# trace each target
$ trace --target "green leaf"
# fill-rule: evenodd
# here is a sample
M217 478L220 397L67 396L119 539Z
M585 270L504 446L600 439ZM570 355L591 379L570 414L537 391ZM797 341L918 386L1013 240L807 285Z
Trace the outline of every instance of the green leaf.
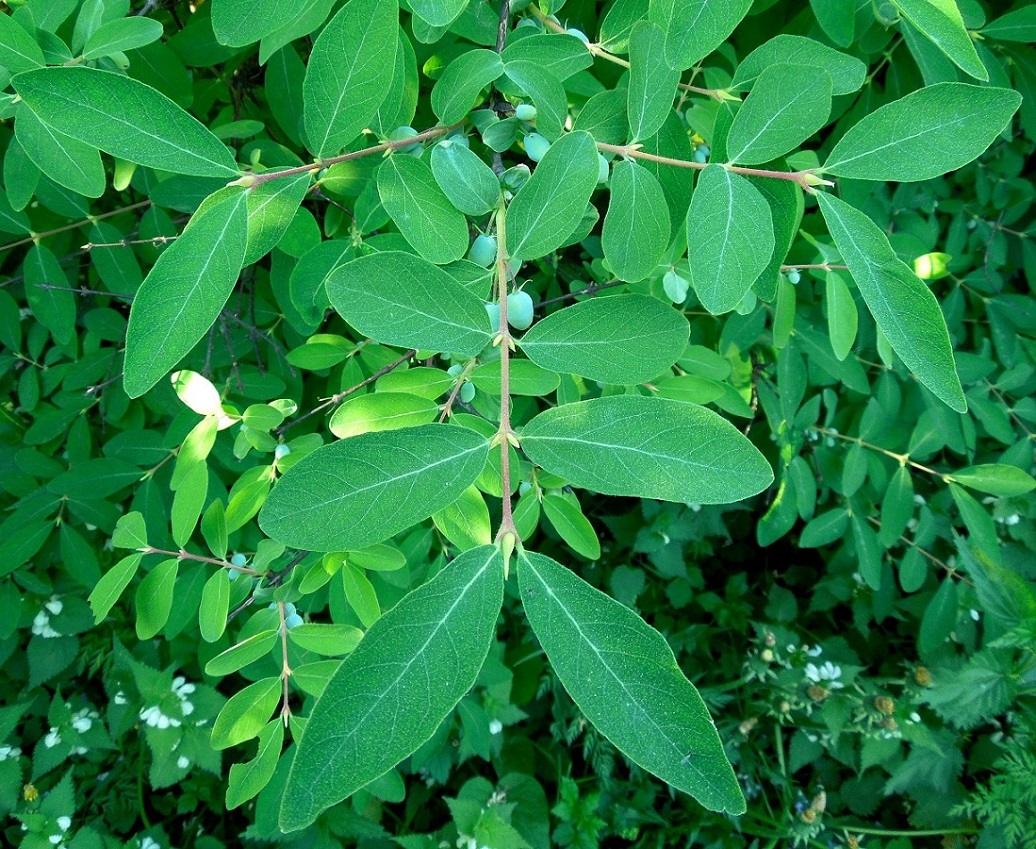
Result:
M252 265L274 248L290 226L309 188L311 176L308 172L290 177L274 179L261 183L247 191L247 248L243 265Z
M1000 464L984 464L965 468L948 475L948 479L975 490L1001 497L1014 497L1026 494L1036 488L1036 480L1023 470L1015 466Z
M724 43L748 12L753 0L651 0L648 18L659 25L665 34L665 59L672 68L682 71L691 67Z
M499 180L487 164L466 146L445 139L434 147L430 155L431 170L439 186L452 204L464 214L472 216L484 215L494 208L499 201L501 192Z
M204 668L205 674L212 676L225 676L237 671L268 654L277 641L279 631L275 629L267 629L253 635L228 648L215 657L208 661Z
M532 461L572 484L607 495L625 495L687 503L712 504L735 502L759 493L773 481L773 472L764 457L732 424L706 408L667 399L632 396L612 396L565 405L542 412L525 425L520 436L522 449Z
M247 241L247 193L241 189L229 188L216 193L196 213L177 240L162 253L139 289L131 309L127 333L124 387L133 399L144 394L180 361L208 331L229 299L243 264Z
M1022 100L1017 92L1007 89L948 82L922 88L871 112L850 128L834 147L823 167L826 173L857 179L904 182L930 179L961 167L981 155L1010 122Z
M701 172L687 215L687 241L693 247L689 253L689 267L693 286L703 306L714 314L729 312L737 306L769 263L775 247L773 221L769 205L758 189L746 178L717 165L710 165Z
M212 29L219 43L234 47L242 47L253 43L278 29L287 21L301 14L303 10L299 8L302 4L297 0L286 3L281 0L212 0Z
M211 742L214 749L221 750L245 742L257 736L269 720L281 694L281 683L279 677L269 677L260 680L242 689L229 699L219 712L212 727Z
M202 638L207 642L214 642L222 636L226 627L229 608L230 590L230 579L228 570L220 567L206 582L203 589L199 609L199 625Z
M854 299L845 281L837 271L830 270L826 273L825 294L825 301L827 312L829 337L834 354L840 361L845 359L851 351L856 339L858 328L858 310Z
M955 579L947 575L925 610L919 631L917 647L922 657L935 652L950 636L956 625L958 616L958 588Z
M230 151L203 125L158 91L129 77L116 73L84 67L51 67L20 74L14 82L16 90L28 107L45 123L64 134L119 158L142 165L175 173L199 176L232 178L240 175Z
M440 410L435 402L416 395L390 392L379 392L350 399L336 410L327 427L336 436L343 439L370 432L402 429L432 422Z
M598 560L601 555L601 547L594 528L581 510L578 501L571 495L548 493L543 498L542 505L544 512L551 524L564 541L579 554L591 560Z
M474 356L489 343L491 334L488 316L482 301L443 270L416 256L396 251L389 251L358 258L337 268L327 277L326 288L332 304L338 313L359 332L385 344Z
M580 224L591 196L598 183L598 153L593 139L588 133L577 131L565 134L549 148L530 179L518 192L508 208L506 223L508 253L512 258L525 260L544 256L562 245Z
M146 523L142 514L136 510L121 517L118 521L112 535L112 547L134 549L148 547Z
M593 587L547 556L525 552L518 559L518 572L521 597L527 617L554 670L580 710L606 738L636 764L694 798L709 809L737 815L746 811L745 802L709 712L695 687L686 679L665 639L633 611Z
M955 64L971 76L982 81L988 81L989 75L977 52L957 6L956 0L892 0L893 5L898 9L901 15L929 39L934 44Z
M291 628L288 632L289 640L304 650L327 656L336 656L348 654L358 645L364 634L360 629L348 625L313 623L308 623Z
M168 620L172 607L174 587L180 562L175 557L164 560L148 573L137 587L135 596L136 618L136 632L138 640L149 640L160 632Z
M621 280L636 282L652 274L662 259L668 246L671 227L668 207L662 187L650 171L632 160L622 160L613 166L610 184L610 198L601 238L604 255L613 273Z
M735 116L727 137L727 156L729 161L746 165L755 165L771 161L792 151L826 124L831 110L831 79L827 72L817 68L804 69L801 65L777 64L766 68L757 79L751 92Z
M431 27L448 27L462 13L468 4L468 0L411 0L410 5L415 13Z
M313 46L303 84L304 124L309 149L319 157L333 155L355 139L374 117L391 86L398 42L398 8L396 0L349 0L323 29Z
M499 54L491 50L475 49L463 54L449 62L441 76L436 82L431 94L431 108L442 124L451 125L462 119L472 107L480 91L500 77L504 71L504 64Z
M829 0L810 0L810 5L819 25L830 39L841 47L848 47L852 44L855 27L856 7L852 0L837 0L833 2Z
M118 561L109 571L105 573L89 595L88 601L93 612L95 625L102 622L135 575L143 556L139 553L134 553Z
M623 294L595 298L561 309L535 324L520 341L521 348L533 362L542 367L560 373L572 373L605 383L632 385L644 382L669 370L686 348L689 330L688 322L680 312L652 297L635 294Z
M543 368L528 360L511 358L509 362L509 389L511 395L544 396L556 391L560 383L560 376L555 372ZM480 365L471 372L470 379L477 389L499 397L501 393L501 369L500 360L494 360Z
M468 227L465 217L451 202L436 181L428 164L423 160L404 154L394 154L386 159L378 169L377 184L379 196L385 209L406 239L424 259L437 264L443 264L463 258L468 246Z
M476 486L470 486L456 501L432 515L433 522L446 538L455 544L462 551L490 544L492 539L490 514L484 498Z
M897 257L884 233L868 216L841 200L825 193L818 193L817 198L833 239L878 326L896 353L925 386L953 410L964 413L967 405L957 374L946 323L934 296L925 284Z
M568 116L568 98L562 82L548 69L528 60L512 60L505 64L505 75L518 86L528 97L537 109L536 124L537 131L553 142L561 135Z
M427 583L410 593L373 625L355 650L342 663L315 704L292 763L281 808L280 826L283 831L296 831L314 821L318 814L383 774L426 742L473 684L488 652L503 599L503 561L497 547L483 547L464 553Z
M372 626L381 615L381 609L373 586L363 571L345 561L340 571L344 591L347 601L365 628Z
M981 29L982 37L1006 41L1029 42L1036 42L1036 6L1028 5L1016 9L998 18ZM0 64L7 64L1 61Z
M667 65L664 49L666 35L656 22L641 19L633 28L629 43L630 69L627 103L631 142L638 142L655 135L661 128L668 114L672 109L680 77L680 70Z
M135 16L111 20L99 27L88 39L82 52L83 59L96 59L139 48L156 41L163 35L163 27L161 23L148 17Z
M320 448L304 457L278 481L263 507L258 521L265 533L287 545L314 551L333 551L360 548L381 541L409 527L455 500L479 476L488 456L488 440L473 431L455 425L426 425L405 430L361 435Z
M842 95L856 92L863 86L867 72L867 65L859 59L837 51L815 40L798 35L780 34L759 46L740 62L730 87L741 91L750 88L757 78L770 66L781 63L821 69L827 72L832 79L832 95ZM829 0L818 0L824 4Z
M226 798L226 810L233 810L260 793L271 781L277 769L283 743L285 727L281 717L276 717L259 732L259 740L256 756L251 760L242 764L234 764L230 767Z
M0 67L6 68L12 75L41 67L46 63L38 42L9 14L0 15Z
M172 507L170 513L170 521L174 542L181 547L185 545L193 534L207 497L209 480L208 469L204 463L193 467L180 483L174 494Z
M565 81L580 71L590 67L593 62L592 56L583 40L569 33L544 32L543 34L533 35L510 41L501 55L504 62L526 61L531 62L542 68L560 81Z
M69 282L57 258L47 247L35 243L27 253L23 265L26 299L35 319L48 329L59 343L67 344L76 336L76 318L77 308L75 295L69 288Z

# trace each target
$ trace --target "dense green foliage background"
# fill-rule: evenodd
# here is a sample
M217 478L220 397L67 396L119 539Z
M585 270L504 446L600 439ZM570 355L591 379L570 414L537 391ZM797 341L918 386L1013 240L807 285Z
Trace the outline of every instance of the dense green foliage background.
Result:
M1032 480L1036 418L1036 259L1031 162L1036 134L1036 6L962 0L712 2L716 43L681 65L681 3L655 3L646 27L647 0L510 3L404 2L395 54L396 4L361 0L367 36L326 62L310 61L320 29L344 4L334 1L27 0L0 16L1 145L0 468L0 842L27 847L387 846L516 849L558 846L1030 846L1036 825L1036 497ZM295 510L327 477L276 479L337 436L344 461L389 467L449 436L461 466L498 429L502 370L478 302L492 302L492 245L503 217L493 167L506 190L523 297L508 302L523 354L511 361L509 416L529 433L524 459L513 451L514 527L529 548L558 561L657 628L709 709L748 806L744 816L710 811L626 759L575 705L529 630L512 567L496 629L472 612L469 660L491 645L473 687L415 753L298 832L282 835L277 822L296 740L341 656L409 592L485 552L502 520L500 459L459 485L425 477L424 490L393 491L361 522L301 523ZM571 456L551 457L543 408L600 397L599 416L622 424L657 395L655 426L685 451L683 403L710 406L751 440L775 474L746 459L737 473L660 488L600 465L597 487ZM901 138L914 122L947 120L908 149L851 160L879 107L926 90L886 124ZM919 277L936 298L950 335L957 374L920 301L896 300ZM139 109L177 132L149 138L148 122L115 124L140 93L131 79L165 95ZM442 312L381 342L394 305L428 310L465 285ZM741 219L731 252L710 202L726 191ZM771 179L701 166L726 160L811 178ZM228 283L200 309L181 293L210 277ZM613 333L560 357L557 348L586 325ZM686 464L740 450L730 427ZM520 47L530 29L564 40L557 56ZM563 581L546 557L530 555L523 580ZM797 99L807 103L789 124L752 134ZM205 127L154 111L171 100ZM877 253L904 290L866 268ZM390 95L363 97L380 76L393 81ZM349 90L346 110L312 94ZM290 178L250 182L272 168L295 169ZM430 426L442 411L467 429ZM622 317L597 305L622 294ZM478 177L446 193L451 173ZM368 441L358 434L422 424ZM535 227L540 209L552 210L553 228ZM307 165L350 151L328 169Z

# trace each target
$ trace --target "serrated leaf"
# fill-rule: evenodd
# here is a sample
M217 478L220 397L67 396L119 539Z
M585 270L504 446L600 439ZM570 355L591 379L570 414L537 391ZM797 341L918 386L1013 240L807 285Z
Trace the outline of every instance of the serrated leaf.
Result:
M1008 124L1021 103L1021 95L1009 89L945 82L923 88L872 111L850 128L834 147L823 167L826 173L857 179L904 182L930 179L961 167L975 159L984 152Z
M119 158L157 169L188 175L229 178L238 177L239 171L229 150L203 125L171 100L151 87L121 74L86 67L50 67L19 74L14 84L21 99L45 123L62 133Z
M193 217L177 240L163 252L142 284L131 307L127 336L124 387L132 398L141 396L178 363L208 331L229 299L242 266L247 245L247 216L246 193L241 189L227 188L212 196Z
M391 86L398 42L398 8L396 0L349 0L323 29L313 46L303 84L304 123L309 149L319 157L333 155L355 139L375 115Z
M555 372L577 374L600 382L627 385L642 383L667 371L686 349L689 327L684 315L655 298L636 294L624 294L615 296L594 298L557 311L534 325L520 341L521 348L535 364Z
M333 551L360 548L381 541L423 519L455 500L480 475L488 456L488 441L476 432L454 425L426 425L399 431L365 434L325 446L307 455L281 477L262 508L258 522L265 533L287 545L314 551Z
M632 160L622 160L614 165L611 176L609 204L603 227L601 241L605 257L617 278L636 283L652 274L663 257L668 246L671 227L669 211L661 185L650 171Z
M528 552L518 558L518 574L522 602L531 625L560 680L581 711L607 739L635 763L680 790L691 795L707 808L736 815L745 812L745 802L709 712L695 687L686 679L665 639L633 611L593 587L548 557Z
M874 319L896 353L925 386L953 410L964 413L967 405L957 374L948 331L937 301L926 285L897 257L884 233L867 215L828 193L819 193L817 197L828 228Z
M739 304L769 263L775 247L774 227L769 205L758 189L746 178L717 165L710 165L701 172L687 215L687 236L690 247L689 264L693 286L703 306L714 314L729 312Z
M336 311L359 332L385 344L474 356L491 341L489 320L483 302L444 271L423 259L403 252L388 251L359 258L336 268L326 279L327 292Z
M481 547L461 555L426 584L413 591L377 621L328 682L313 709L293 760L281 808L280 827L285 831L296 831L313 821L319 813L380 776L427 741L465 693L471 688L488 652L503 598L503 561L497 547Z
M508 254L513 258L525 260L544 256L564 244L581 222L590 198L598 183L598 153L593 139L588 133L576 131L565 134L551 145L529 180L518 192L508 208L506 221Z
M429 166L425 161L405 154L394 154L386 159L379 168L377 178L378 193L384 208L405 238L424 259L436 264L443 264L460 259L468 249L468 226L463 214L455 207L437 183Z
M665 59L672 68L682 71L691 67L721 45L730 35L748 12L753 0L651 0L649 10L649 20L657 22L665 34Z
M520 437L522 449L532 461L574 485L604 494L644 497L686 503L712 504L738 501L764 490L774 479L769 463L735 427L717 414L702 407L666 399L631 396L610 396L592 400L563 405L538 414L523 428Z
M767 67L756 80L751 92L736 114L727 136L727 158L732 162L747 165L757 165L771 161L790 152L823 127L830 116L832 87L830 75L822 69L814 68L805 71L800 65L778 64Z

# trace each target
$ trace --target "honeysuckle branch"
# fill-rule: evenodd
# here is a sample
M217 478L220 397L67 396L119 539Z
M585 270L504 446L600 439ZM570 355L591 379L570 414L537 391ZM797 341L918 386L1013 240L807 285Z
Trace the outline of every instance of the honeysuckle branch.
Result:
M410 349L395 361L391 362L357 384L330 397L318 406L289 422L283 424L272 432L279 436L288 430L303 421L336 404L341 403L345 398L399 367L416 354L416 349Z
M951 482L952 475L940 472L910 459L908 454L901 454L879 446L857 437L842 434L835 430L816 426L809 428L817 433L844 441L853 443L882 454L897 461L901 465L907 465L934 476L946 482Z
M509 361L514 342L509 329L507 301L510 277L509 258L507 251L506 209L502 201L495 217L497 242L496 271L497 297L500 309L499 332L492 342L500 347L501 406L499 428L494 441L500 444L501 456L502 503L502 516L496 539L505 542L509 533L512 546L518 535L514 524L511 497L510 458L509 447L517 441L510 422Z
M952 566L925 549L914 541L901 534L898 537L898 541L904 544L914 548L924 557L934 564L942 568L950 576L972 587L973 583ZM873 516L867 516L868 520L871 524L880 529L881 524L880 520Z
M724 89L708 89L681 82L678 86L681 91L703 95L721 102L741 99ZM586 42L587 49L593 56L628 69L630 65L629 61L618 56L608 51L599 44ZM558 33L567 33L566 29L555 20L547 15L535 5L530 5L529 9L536 18L546 27Z
M781 264L780 271L805 270L847 270L848 266L842 264L820 263L814 264Z
M215 565L247 575L256 576L262 574L251 568L234 564L229 561L215 558L192 554L182 549L178 551L162 549L147 546L136 550L145 555L157 554L176 558L182 560L188 560Z
M254 187L270 181L318 171L336 164L390 151L426 141L446 134L462 126L462 121L447 127L439 126L424 131L414 136L403 139L386 141L370 147L291 168L247 174L236 180L229 182L228 186Z
M30 232L29 236L20 240L0 246L0 252L24 245L35 243L42 239L86 225L151 205L152 200L146 200L100 214L66 225L48 231L37 233Z
M793 182L806 191L813 191L816 186L824 185L828 186L833 185L830 181L824 180L816 175L815 171L810 169L792 172L753 168L728 164L721 165L728 170L744 176L783 180ZM654 154L641 150L639 144L617 145L597 141L597 149L620 155L693 170L704 170L710 163L702 163Z
M289 700L289 679L293 673L289 665L288 650L288 629L286 623L285 602L277 602L277 607L279 618L279 625L282 653L282 667L280 675L282 684L282 704L280 714L283 724L287 729L291 715Z

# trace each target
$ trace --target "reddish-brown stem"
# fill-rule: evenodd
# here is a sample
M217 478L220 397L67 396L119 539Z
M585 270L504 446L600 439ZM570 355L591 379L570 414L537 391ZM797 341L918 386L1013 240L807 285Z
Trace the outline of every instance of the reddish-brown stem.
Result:
M151 200L145 200L127 206L91 217L77 222L40 233L31 233L29 237L0 246L0 251L11 249L19 246L36 242L44 238L77 228L84 225L109 218L147 206L151 205Z
M653 154L641 150L638 145L617 145L601 142L596 142L598 149L622 155L672 166L698 170L703 170L711 163L701 163ZM813 172L807 171L788 172L724 164L723 167L732 172L745 176L776 179L794 182L805 190L812 190L815 184L809 181Z
M280 170L247 175L240 181L234 181L229 185L243 185L253 187L269 181L298 175L320 170L339 163L393 150L422 142L445 134L462 126L463 121L448 127L434 127L409 138L384 142L370 147L322 160L306 165Z
M501 205L496 214L497 255L496 260L497 296L500 308L499 333L494 341L500 347L501 365L501 402L500 421L497 436L501 451L502 515L497 537L498 541L508 533L518 536L513 519L511 496L510 459L510 442L514 437L510 421L509 357L513 341L509 330L507 301L510 273L507 249L506 216L505 206Z
M256 576L261 573L248 567L238 566L229 561L192 554L183 550L175 551L148 547L137 550L145 555L152 554L166 555L167 556L215 565L241 573Z
M292 674L288 658L288 641L285 611L285 604L277 601L277 606L280 623L280 632L282 651L282 668L281 672L282 690L282 705L280 715L286 729L287 729L291 715L289 700L289 686L288 681Z

